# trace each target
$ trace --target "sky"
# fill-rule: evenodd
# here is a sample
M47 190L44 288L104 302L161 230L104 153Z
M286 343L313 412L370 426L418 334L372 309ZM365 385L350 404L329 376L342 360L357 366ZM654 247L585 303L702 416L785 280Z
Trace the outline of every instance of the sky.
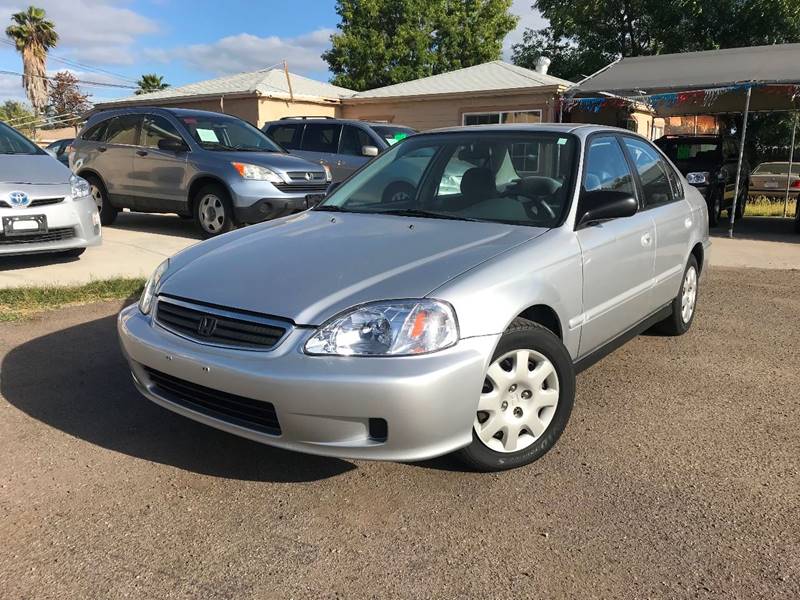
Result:
M249 0L33 0L36 6L44 8L60 36L60 44L49 54L48 71L71 70L80 80L133 86L142 73L157 73L174 87L217 76L269 67L286 59L292 72L325 81L331 77L320 55L330 46L329 38L338 23L334 0ZM520 41L525 27L542 27L545 21L531 8L532 0L514 0L512 12L521 17L517 29L510 33L504 43L504 58L509 59L511 44ZM0 46L0 70L22 73L21 57L4 36ZM19 76L0 74L0 101L25 98ZM96 102L131 95L132 89L86 86L81 87ZM26 8L30 2L0 0L0 23L8 24L12 13Z

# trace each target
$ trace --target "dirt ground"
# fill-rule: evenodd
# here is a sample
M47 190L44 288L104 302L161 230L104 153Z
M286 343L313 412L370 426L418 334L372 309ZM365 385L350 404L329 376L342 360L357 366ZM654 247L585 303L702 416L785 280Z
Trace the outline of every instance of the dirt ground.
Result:
M0 598L90 598L666 598L800 598L800 272L713 269L704 282L694 328L683 338L641 336L579 377L576 406L564 436L553 451L531 467L494 475L465 472L449 457L421 464L352 462L311 457L272 449L191 422L147 402L135 393L117 345L114 322L119 305L103 304L61 310L32 322L0 325Z

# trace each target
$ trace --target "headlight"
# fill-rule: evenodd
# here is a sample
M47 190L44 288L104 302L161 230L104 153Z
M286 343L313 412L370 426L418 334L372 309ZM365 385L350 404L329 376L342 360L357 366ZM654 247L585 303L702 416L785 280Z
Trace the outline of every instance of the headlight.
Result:
M695 184L693 185L708 183L709 172L691 172L693 173L688 173L686 177L689 184Z
M139 308L142 313L146 315L150 313L153 301L158 291L162 279L169 266L169 258L158 266L146 283L139 301Z
M273 183L284 183L284 180L277 174L271 170L263 166L246 163L233 162L231 163L243 179L263 181L267 181Z
M451 306L441 301L422 299L382 302L361 306L333 319L321 327L305 345L306 353L315 355L366 356L391 356L424 354L441 350L454 345L459 340L455 314Z
M75 175L71 175L70 179L71 191L71 195L73 199L90 195L90 184L84 179Z

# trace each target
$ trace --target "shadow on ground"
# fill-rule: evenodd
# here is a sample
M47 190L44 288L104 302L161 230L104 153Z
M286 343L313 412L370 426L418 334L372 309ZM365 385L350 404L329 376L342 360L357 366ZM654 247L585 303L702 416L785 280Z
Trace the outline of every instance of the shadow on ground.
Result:
M308 482L332 477L354 469L356 465L342 460L303 455L273 448L218 431L172 413L146 400L135 390L125 361L118 346L115 315L62 330L24 343L8 353L0 366L0 392L10 404L43 423L94 444L135 457L202 474L241 480L287 482Z
M166 235L189 239L202 239L195 221L190 218L182 218L174 214L153 214L130 212L120 212L113 225L107 226L116 229Z
M800 244L800 234L796 233L794 229L795 225L793 217L786 218L776 217L746 217L736 222L734 226L734 238L761 241L768 241ZM727 217L723 214L723 220L720 225L710 230L710 236L715 237L728 237L728 228L729 224Z
M0 256L0 272L39 267L47 265L62 264L74 262L81 259L79 257L69 256L63 253L41 253L16 256Z

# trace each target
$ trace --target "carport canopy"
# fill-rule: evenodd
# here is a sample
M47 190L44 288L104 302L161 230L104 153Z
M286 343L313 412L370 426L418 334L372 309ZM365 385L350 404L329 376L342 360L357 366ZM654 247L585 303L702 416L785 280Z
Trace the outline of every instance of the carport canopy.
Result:
M624 58L614 62L570 88L565 95L565 102L592 107L592 103L607 102L612 98L649 105L658 116L744 113L739 159L735 190L739 190L743 152L749 112L796 111L800 93L800 43ZM737 198L734 193L733 207L730 212L729 236L733 235L734 216Z

